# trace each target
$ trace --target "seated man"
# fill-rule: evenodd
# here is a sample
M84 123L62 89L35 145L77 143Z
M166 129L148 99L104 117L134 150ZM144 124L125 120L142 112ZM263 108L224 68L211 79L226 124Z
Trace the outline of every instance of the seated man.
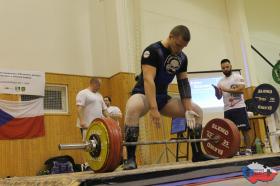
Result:
M180 25L173 28L167 38L152 44L145 49L142 55L141 66L142 70L140 75L138 76L138 80L126 105L125 126L125 142L135 142L138 140L139 132L139 119L149 111L152 120L158 127L161 123L160 114L170 117L185 117L188 125L192 130L191 138L201 138L201 132L203 115L202 110L199 106L191 101L191 91L189 82L187 76L187 67L188 63L187 56L181 51L187 45L190 40L190 33L187 27L182 25ZM125 170L133 169L137 168L135 157L136 146L127 146L127 160L124 165ZM209 160L210 158L202 153L200 142L192 143L193 160L194 162L199 161ZM172 81L176 74L181 99L177 98L171 98L167 93L168 86Z

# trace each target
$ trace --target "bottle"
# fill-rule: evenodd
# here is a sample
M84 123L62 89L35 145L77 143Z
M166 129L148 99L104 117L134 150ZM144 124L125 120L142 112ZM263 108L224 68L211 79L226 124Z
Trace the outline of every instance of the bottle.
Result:
M255 139L256 153L259 154L263 153L261 145L261 142L259 138L258 137Z
M271 150L269 141L267 137L265 139L263 151L265 152L263 153L271 153Z

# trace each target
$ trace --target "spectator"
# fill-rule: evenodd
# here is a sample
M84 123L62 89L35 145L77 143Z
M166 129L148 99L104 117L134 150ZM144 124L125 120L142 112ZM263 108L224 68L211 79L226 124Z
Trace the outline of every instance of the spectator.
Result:
M108 111L110 117L117 121L119 125L119 119L123 118L122 117L122 113L120 109L116 106L112 106L111 103L111 98L108 96L106 96L103 98L105 103L107 107L107 111Z
M100 79L96 78L92 78L90 81L89 86L88 88L82 90L77 94L76 98L76 102L78 114L77 125L80 129L82 134L83 140L85 140L85 136L87 128L88 128L93 120L97 118L108 117L109 117L109 113L108 113L106 104L104 103L102 95L97 91L100 89L101 82Z
M214 86L217 99L221 99L223 96L224 108L224 117L234 122L238 128L242 133L244 137L244 142L246 146L245 155L252 155L251 149L250 138L248 132L250 129L248 117L246 107L243 96L243 92L245 88L245 83L243 78L241 75L232 73L232 66L229 59L223 59L221 62L221 68L225 76L219 81L217 86Z

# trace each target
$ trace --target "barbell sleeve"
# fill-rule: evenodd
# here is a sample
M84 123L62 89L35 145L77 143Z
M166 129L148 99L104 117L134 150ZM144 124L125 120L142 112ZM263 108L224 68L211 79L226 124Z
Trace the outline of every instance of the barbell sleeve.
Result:
M83 143L85 144L59 144L58 148L60 149L58 150L69 150L76 149L74 150L79 149L86 149L89 144Z

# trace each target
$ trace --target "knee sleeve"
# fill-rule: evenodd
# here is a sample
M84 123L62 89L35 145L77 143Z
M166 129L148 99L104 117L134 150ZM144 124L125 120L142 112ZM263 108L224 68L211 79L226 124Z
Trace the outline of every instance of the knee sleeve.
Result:
M125 126L125 141L128 142L136 142L138 140L139 132L139 127L137 126L138 127L132 126Z

